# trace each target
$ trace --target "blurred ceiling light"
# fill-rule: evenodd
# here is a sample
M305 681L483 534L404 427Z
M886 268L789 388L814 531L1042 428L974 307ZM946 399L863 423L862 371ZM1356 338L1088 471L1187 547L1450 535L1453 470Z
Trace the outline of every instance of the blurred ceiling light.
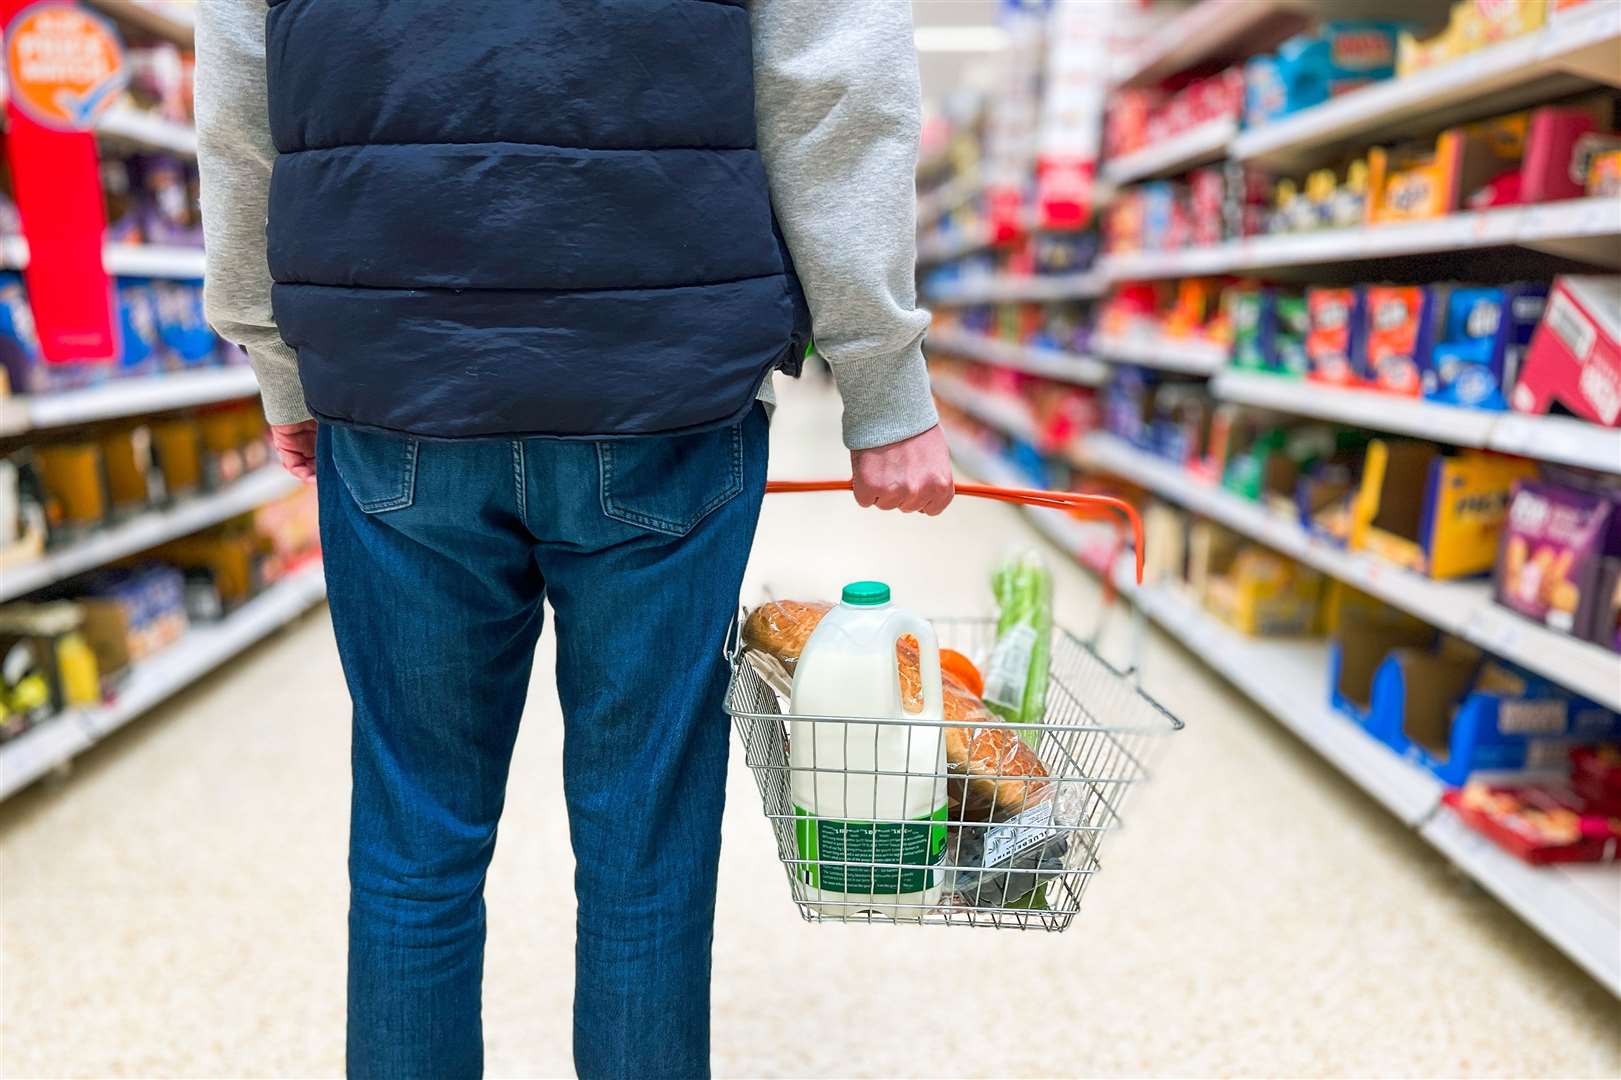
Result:
M914 31L916 47L919 52L956 52L961 53L994 52L1007 46L1008 36L1003 28L992 25L965 25L961 26L917 26Z

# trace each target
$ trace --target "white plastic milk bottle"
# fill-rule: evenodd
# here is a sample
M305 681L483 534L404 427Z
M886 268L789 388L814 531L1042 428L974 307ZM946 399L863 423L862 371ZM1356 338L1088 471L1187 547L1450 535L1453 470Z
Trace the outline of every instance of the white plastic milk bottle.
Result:
M835 918L875 912L899 919L918 919L938 902L948 809L943 728L905 720L943 720L939 648L931 625L919 616L892 606L888 585L864 580L844 587L841 603L825 615L808 640L795 666L789 720L789 759L800 865L795 879L800 899L822 915ZM923 709L918 714L905 711L897 668L896 642L910 633L920 645ZM814 720L809 717L861 717L865 722Z

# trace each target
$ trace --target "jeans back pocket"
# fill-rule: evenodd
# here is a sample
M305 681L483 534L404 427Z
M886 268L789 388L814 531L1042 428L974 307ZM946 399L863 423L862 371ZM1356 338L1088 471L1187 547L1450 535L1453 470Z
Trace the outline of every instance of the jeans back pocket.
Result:
M677 536L690 532L704 518L743 490L743 472L741 426L737 425L697 434L603 441L597 444L603 514L621 522Z
M341 426L325 426L324 433L330 442L333 463L350 495L361 510L369 515L407 508L413 504L419 445L419 440L408 436Z

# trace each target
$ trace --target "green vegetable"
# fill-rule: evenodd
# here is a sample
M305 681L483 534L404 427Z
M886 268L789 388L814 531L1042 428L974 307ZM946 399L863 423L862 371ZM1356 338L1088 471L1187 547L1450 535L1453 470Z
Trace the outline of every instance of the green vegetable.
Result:
M1045 715L1052 630L1052 575L1038 552L1025 549L1003 560L993 571L991 584L999 609L997 640L988 663L984 699L988 708L1005 722L1031 725L1031 729L1019 732L1021 740L1034 749L1040 741L1040 727Z

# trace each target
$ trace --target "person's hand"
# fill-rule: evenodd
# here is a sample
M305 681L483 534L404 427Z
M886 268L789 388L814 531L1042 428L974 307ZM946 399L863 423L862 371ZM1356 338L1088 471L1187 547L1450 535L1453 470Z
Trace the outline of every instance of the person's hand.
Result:
M305 483L315 483L315 454L317 423L314 419L292 424L271 425L270 429L273 445L284 468Z
M942 429L937 425L913 437L884 446L851 452L854 496L859 505L938 515L951 502L955 492L949 453Z

